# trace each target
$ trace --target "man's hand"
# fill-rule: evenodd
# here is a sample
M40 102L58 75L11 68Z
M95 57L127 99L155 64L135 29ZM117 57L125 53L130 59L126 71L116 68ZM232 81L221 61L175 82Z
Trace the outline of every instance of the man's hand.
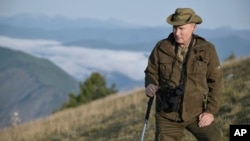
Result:
M206 112L204 112L200 114L199 117L199 121L198 126L200 127L204 127L210 125L214 120L214 115L210 113Z
M149 84L146 88L145 92L147 96L152 97L154 96L158 88L158 87L152 84Z

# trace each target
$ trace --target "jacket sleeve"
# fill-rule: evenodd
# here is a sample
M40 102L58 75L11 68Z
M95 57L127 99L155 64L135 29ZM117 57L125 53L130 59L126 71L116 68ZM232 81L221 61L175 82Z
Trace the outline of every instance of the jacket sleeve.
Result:
M209 90L207 100L207 107L205 111L210 113L215 114L217 113L219 109L219 105L221 97L223 81L222 68L221 68L217 53L216 52L215 48L212 44L210 47L209 54L209 60L207 76L207 82Z
M154 84L154 85L158 86L159 82L158 83L159 79L158 72L159 68L159 64L157 47L158 47L160 43L158 42L152 51L150 55L148 60L148 64L144 72L145 72L145 87L150 84Z

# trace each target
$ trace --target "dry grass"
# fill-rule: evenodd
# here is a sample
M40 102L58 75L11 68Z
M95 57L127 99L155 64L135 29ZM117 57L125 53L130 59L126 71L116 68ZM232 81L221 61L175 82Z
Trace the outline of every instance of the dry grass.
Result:
M15 128L9 128L5 129L0 132L0 139L6 141L31 141L49 140L61 140L62 137L71 139L75 136L79 136L79 134L85 134L87 135L82 135L82 139L84 139L84 136L91 136L91 132L103 128L108 122L115 121L109 120L104 123L104 119L108 119L113 116L118 112L124 111L124 114L131 107L137 107L136 109L140 111L144 110L146 105L142 106L137 106L143 101L147 100L142 90L137 90L126 94L122 94L112 95L102 99L94 101L88 104L83 105L77 108L65 110L54 114L45 118L21 125ZM124 118L130 116L131 119L131 115L124 115L123 114ZM54 139L45 139L47 138L56 138Z

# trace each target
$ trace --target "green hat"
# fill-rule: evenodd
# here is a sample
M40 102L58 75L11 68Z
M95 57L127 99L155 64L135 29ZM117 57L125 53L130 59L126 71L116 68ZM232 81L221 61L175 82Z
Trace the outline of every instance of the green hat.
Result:
M168 23L172 25L184 25L190 23L194 23L198 24L202 23L202 21L201 17L195 14L194 10L193 10L190 8L177 8L174 14L172 14L169 16L168 16L166 20L167 22Z

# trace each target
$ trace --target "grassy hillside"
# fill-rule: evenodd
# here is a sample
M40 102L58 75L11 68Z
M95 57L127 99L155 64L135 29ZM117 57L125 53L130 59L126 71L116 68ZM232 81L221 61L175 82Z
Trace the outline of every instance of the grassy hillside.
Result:
M36 121L21 125L15 128L8 128L0 131L0 140L9 141L86 141L135 141L140 140L140 138L144 122L144 118L147 105L147 98L144 94L144 90L135 90L126 94L113 95L81 106L77 108L66 110ZM222 106L215 122L223 135L225 141L228 140L229 126L231 124L249 124L250 114L250 84L249 86L250 81L249 77L250 71L250 58L235 61L227 62L223 65L224 75L225 80L224 82L223 99L221 104ZM154 123L154 106L152 110L147 128L145 137L145 141L152 141L154 137L154 132L155 128ZM183 141L196 141L187 131Z

